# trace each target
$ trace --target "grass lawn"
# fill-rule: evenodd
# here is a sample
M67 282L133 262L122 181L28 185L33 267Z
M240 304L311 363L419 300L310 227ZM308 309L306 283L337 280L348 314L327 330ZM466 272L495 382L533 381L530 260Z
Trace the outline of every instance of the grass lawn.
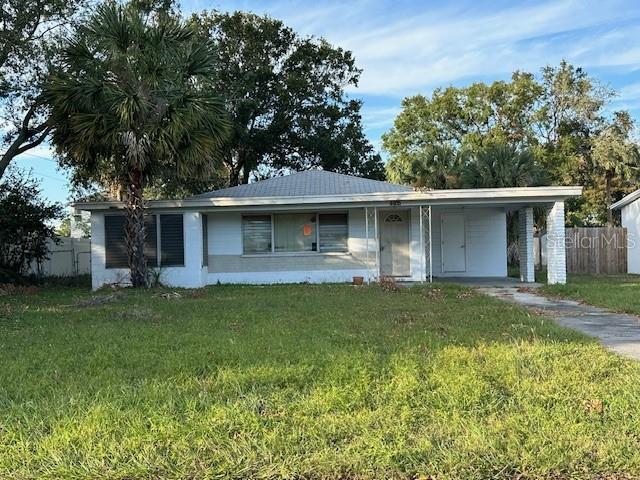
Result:
M637 478L640 474L640 364L609 354L595 342L518 308L453 286L417 287L394 292L372 287L294 285L267 287L218 286L196 291L181 291L181 298L164 298L155 292L125 291L108 304L85 305L89 292L77 289L47 289L34 294L0 296L0 478L359 478L604 478Z
M541 291L546 294L559 296L585 302L590 304L607 308L616 311L640 315L640 275L583 275L569 274L567 285L546 285L542 287Z

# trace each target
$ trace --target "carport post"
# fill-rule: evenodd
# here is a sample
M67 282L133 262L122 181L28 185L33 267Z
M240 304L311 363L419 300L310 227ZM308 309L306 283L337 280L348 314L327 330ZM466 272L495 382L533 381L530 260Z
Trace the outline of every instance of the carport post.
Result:
M533 207L525 207L520 209L518 213L519 229L519 250L520 278L521 282L526 282L530 283L535 281L533 241Z
M566 258L564 204L564 201L556 201L547 213L547 275L549 284L566 284Z

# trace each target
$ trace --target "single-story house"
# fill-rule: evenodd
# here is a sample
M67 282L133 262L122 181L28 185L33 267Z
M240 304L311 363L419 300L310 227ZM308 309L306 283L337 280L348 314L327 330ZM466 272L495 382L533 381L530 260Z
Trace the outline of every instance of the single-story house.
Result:
M265 284L295 282L351 282L354 276L371 282L385 275L408 281L429 281L434 277L507 277L507 212L520 212L521 281L534 282L533 229L533 207L547 208L547 230L553 239L548 252L548 278L551 283L564 283L566 279L564 239L564 200L581 194L581 187L536 187L414 191L411 187L318 170L312 170L215 191L180 200L156 200L148 202L147 256L149 264L159 269L161 281L171 286L196 287L219 283ZM126 283L128 278L127 261L123 230L124 226L123 204L119 202L92 202L75 205L78 209L91 211L92 248L91 257L92 282L94 289L106 284Z
M609 207L614 210L621 210L621 226L627 229L627 269L628 273L636 274L640 274L640 245L638 245L640 230L640 188L632 193L626 196Z

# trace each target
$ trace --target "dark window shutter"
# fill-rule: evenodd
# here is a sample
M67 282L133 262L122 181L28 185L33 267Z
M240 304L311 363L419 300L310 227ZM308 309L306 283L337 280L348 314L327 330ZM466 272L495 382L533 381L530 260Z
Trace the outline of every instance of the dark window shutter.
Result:
M202 266L208 266L208 217L206 214L202 214L202 231L203 253L203 257Z
M105 246L106 268L128 268L128 258L125 240L125 217L122 215L105 215L104 219L105 231Z
M126 246L125 235L126 217L123 215L105 215L105 240L106 268L128 268L128 255ZM156 216L152 214L145 219L146 235L144 253L148 264L151 268L157 266L157 239Z
M146 235L144 251L145 257L147 261L147 265L152 268L156 268L158 263L157 258L157 215L150 215L145 218L145 223Z
M164 214L160 216L160 249L161 257L160 266L184 266L184 245L183 222L183 214Z

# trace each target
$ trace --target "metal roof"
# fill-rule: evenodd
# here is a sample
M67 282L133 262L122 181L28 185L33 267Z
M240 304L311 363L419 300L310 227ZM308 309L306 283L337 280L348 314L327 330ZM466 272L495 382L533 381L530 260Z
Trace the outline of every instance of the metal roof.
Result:
M191 197L191 199L224 198L283 197L291 197L337 195L355 195L377 193L387 193L412 191L411 187L321 170L310 170L272 178L256 182L209 192Z

